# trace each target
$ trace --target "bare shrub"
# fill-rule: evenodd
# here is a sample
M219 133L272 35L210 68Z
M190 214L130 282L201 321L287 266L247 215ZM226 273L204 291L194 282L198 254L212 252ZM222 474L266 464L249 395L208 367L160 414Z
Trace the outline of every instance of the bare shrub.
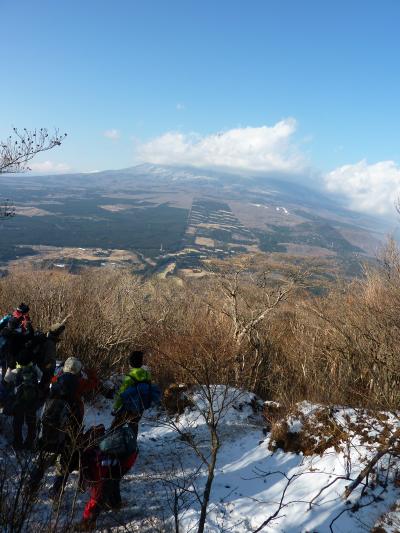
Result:
M400 342L400 254L393 242L389 242L377 266L365 268L364 277L351 282L338 282L323 296L314 296L305 290L306 275L295 268L280 274L277 265L260 261L254 265L246 262L220 267L201 280L152 279L142 280L127 271L89 270L78 276L50 271L14 270L8 278L0 280L0 310L6 312L22 301L30 303L34 325L43 330L71 314L64 339L60 346L60 356L77 355L88 366L96 366L103 375L123 371L129 350L140 348L146 349L155 379L165 388L174 383L193 383L192 374L203 375L211 383L225 383L252 390L264 398L276 400L288 407L304 399L329 404L335 403L384 408L396 408L400 400L398 347ZM212 375L206 375L203 363L208 358L212 363Z
M324 407L320 407L306 417L302 411L296 410L287 417L277 420L272 424L269 448L273 451L280 449L286 452L303 453L304 456L316 455L322 455L324 451L332 447L339 452L341 444L347 441L348 435L343 427L339 426L331 414L329 409ZM292 428L290 424L291 419L296 421L298 428Z
M169 414L173 415L183 413L187 407L192 407L193 403L188 394L187 394L190 389L190 386L183 384L172 384L164 390L163 399L163 405Z
M70 315L63 342L60 346L60 355L64 357L74 355L80 358L89 366L95 366L101 370L115 368L120 369L128 351L144 342L146 325L140 316L142 292L140 282L127 272L88 271L79 276L53 271L16 270L0 283L0 307L3 312L7 312L22 301L29 303L33 322L36 328L47 331L51 324L58 322Z

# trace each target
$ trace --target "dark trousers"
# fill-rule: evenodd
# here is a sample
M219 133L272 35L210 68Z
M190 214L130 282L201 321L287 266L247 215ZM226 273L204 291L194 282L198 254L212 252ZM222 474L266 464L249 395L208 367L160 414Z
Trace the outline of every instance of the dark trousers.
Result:
M36 438L37 425L36 414L36 410L18 410L14 411L13 420L14 444L18 446L22 446L23 442L23 428L24 422L27 426L28 433L25 442L26 445L31 446L33 445Z
M55 464L56 466L55 478L52 490L54 497L62 491L66 483L71 472L79 469L80 461L80 451L78 445L78 437L73 440L67 437L60 452L51 452L40 450L31 473L30 482L33 492L38 489L46 471Z
M78 448L70 446L71 447L65 446L61 454L57 457L56 464L56 475L53 486L53 494L56 495L63 490L68 480L70 474L75 470L79 470L80 462L80 452Z
M40 452L36 460L30 476L30 482L33 488L32 490L37 490L46 472L51 466L56 465L56 475L53 487L53 492L58 492L64 487L68 480L70 473L79 468L79 450L70 451L72 450L69 448L65 448L60 454L49 452Z

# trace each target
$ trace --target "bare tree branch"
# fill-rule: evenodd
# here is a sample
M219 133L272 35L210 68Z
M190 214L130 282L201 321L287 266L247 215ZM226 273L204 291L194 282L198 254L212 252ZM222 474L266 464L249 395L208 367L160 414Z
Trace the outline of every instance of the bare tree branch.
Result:
M21 131L13 127L13 135L11 135L4 141L0 141L0 173L16 173L30 170L27 163L35 157L38 153L47 151L61 145L68 134L60 134L57 129L51 134L44 128L29 130L25 128Z

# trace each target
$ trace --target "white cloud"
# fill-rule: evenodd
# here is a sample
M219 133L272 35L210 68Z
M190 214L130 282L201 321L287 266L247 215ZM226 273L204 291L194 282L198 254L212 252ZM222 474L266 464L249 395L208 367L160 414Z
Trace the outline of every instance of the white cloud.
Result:
M232 171L276 172L295 173L301 171L306 167L306 161L293 139L297 125L295 119L287 118L271 126L235 128L224 132L203 136L196 134L185 134L177 132L168 132L145 143L139 143L136 148L138 157L141 161L156 164L162 164L226 169Z
M393 161L383 161L373 164L368 164L365 159L355 164L351 164L340 167L327 174L325 178L326 187L329 191L343 195L347 198L349 205L352 209L384 215L394 213L394 204L400 196L400 167Z
M185 106L186 107L184 103L177 103L176 105L176 109L179 111L185 110Z
M37 162L29 163L29 167L32 171L36 172L45 173L54 173L67 172L71 170L71 167L64 163L55 163L49 160L42 162Z
M115 129L111 129L103 132L103 136L109 139L116 140L120 138L120 134L119 130Z

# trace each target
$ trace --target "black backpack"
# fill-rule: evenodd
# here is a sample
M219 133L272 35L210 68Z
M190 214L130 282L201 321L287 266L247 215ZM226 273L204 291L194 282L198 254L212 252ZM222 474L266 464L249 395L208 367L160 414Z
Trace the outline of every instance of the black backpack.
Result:
M128 424L120 427L110 430L100 442L99 447L104 454L116 457L122 457L130 455L137 450L137 437L135 433Z
M8 314L4 316L0 319L0 331L5 328L8 324L9 321L12 316L11 314Z
M26 410L30 408L34 409L37 407L39 398L39 390L38 377L34 365L27 365L19 369L16 379L16 385L14 401L14 409L21 409Z
M6 335L3 335L3 330L7 327L9 320L10 319L12 315L6 315L0 319L0 360L2 360L6 358L7 353L8 339Z
M70 373L62 373L53 384L51 388L50 397L53 398L62 399L67 401L71 404L76 395L76 391L79 385L79 377Z
M42 362L43 356L43 350L45 343L47 339L46 335L40 331L35 331L33 336L25 345L26 348L30 350L33 356L34 361L40 366Z
M41 426L41 430L39 440L39 445L42 450L54 453L59 453L63 448L70 429L70 421L74 418L73 407L73 399L78 382L77 376L67 373L61 375L56 382L52 386L50 392L50 398L46 401L42 415Z
M39 446L41 450L52 453L59 453L63 449L66 439L68 431L68 423L70 416L70 408L67 401L65 399L57 398L50 398L46 403L43 412L41 422L41 429L39 439Z

